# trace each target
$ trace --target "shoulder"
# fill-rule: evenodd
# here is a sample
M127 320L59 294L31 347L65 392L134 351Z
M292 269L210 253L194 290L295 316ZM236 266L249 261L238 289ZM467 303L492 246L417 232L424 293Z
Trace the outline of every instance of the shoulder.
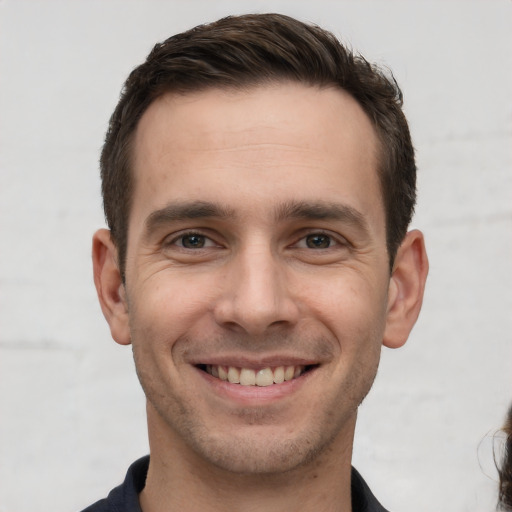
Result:
M145 456L132 464L128 470L124 482L120 485L112 490L106 498L100 500L84 509L82 512L142 512L139 504L138 495L144 487L146 479L149 462L149 456Z
M353 512L388 512L378 501L363 478L354 467L352 468L351 479L351 488L352 506Z

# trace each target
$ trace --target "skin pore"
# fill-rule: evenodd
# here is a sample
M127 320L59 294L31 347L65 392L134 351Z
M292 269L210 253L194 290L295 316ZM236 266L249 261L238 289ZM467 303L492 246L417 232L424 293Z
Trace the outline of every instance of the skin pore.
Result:
M210 90L184 95L165 95L152 103L139 122L134 143L135 188L129 226L125 285L121 281L116 261L116 250L106 229L95 233L93 251L95 280L104 313L117 343L132 344L138 376L146 394L151 458L147 482L140 499L144 512L233 510L237 511L350 510L350 463L357 408L374 381L382 344L396 348L405 342L419 311L428 266L420 232L410 232L400 248L390 277L383 203L377 173L377 139L371 123L357 103L341 90L284 83L238 91ZM245 385L220 378L219 373L230 371L251 377L261 371L280 382L261 385ZM295 377L281 383L278 372L292 366Z

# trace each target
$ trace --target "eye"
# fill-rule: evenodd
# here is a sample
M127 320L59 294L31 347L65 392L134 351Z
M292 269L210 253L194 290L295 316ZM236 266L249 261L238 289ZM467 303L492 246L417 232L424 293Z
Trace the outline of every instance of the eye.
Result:
M308 248L317 249L323 249L327 248L331 246L332 240L330 236L323 234L320 233L316 234L312 234L305 237L305 243Z
M318 232L316 233L311 233L307 235L302 238L297 242L296 247L304 249L327 249L333 246L340 245L338 241L333 237L325 233Z
M172 241L172 244L187 249L201 249L209 247L212 247L216 245L213 241L204 235L197 233L191 232L183 234Z

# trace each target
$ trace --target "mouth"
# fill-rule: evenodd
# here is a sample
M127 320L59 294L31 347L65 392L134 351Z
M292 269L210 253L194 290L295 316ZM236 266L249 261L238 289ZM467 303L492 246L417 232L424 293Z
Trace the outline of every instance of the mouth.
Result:
M255 386L264 387L281 384L298 378L310 371L314 369L318 365L297 365L270 367L266 367L259 369L245 368L241 367L217 365L203 364L198 364L197 368L222 381L228 382L232 384L238 384L242 386Z

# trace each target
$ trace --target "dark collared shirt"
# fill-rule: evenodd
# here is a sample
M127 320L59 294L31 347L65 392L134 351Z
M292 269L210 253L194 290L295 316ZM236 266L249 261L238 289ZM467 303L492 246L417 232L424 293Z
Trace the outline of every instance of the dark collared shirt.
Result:
M145 484L149 463L149 456L145 456L132 464L129 469L123 484L115 488L109 493L108 497L99 501L83 510L82 512L142 512L139 501L138 496L143 489ZM356 470L352 467L351 486L352 508L354 512L388 512L380 504L374 496L364 480Z

